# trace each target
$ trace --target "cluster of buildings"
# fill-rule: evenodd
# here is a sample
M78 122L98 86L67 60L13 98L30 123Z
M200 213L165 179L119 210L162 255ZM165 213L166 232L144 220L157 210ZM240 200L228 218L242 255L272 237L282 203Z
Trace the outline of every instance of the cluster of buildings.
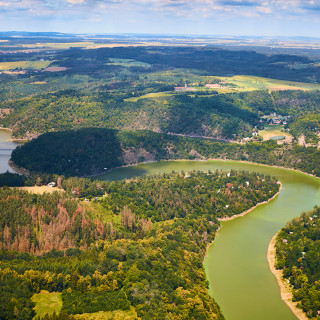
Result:
M223 81L219 83L209 84L205 84L205 87L212 89L220 89L224 88L223 84L227 84L227 82Z
M175 87L174 90L175 92L190 91L195 91L197 90L193 87L188 87L186 82L185 81L185 86L183 87Z
M289 116L285 116L277 115L276 113L272 113L272 114L265 116L261 117L266 121L267 124L272 125L286 125L288 120L291 117ZM263 122L263 120L260 120L260 122Z
M205 84L205 87L209 89L220 89L224 88L223 84L225 84L228 82L224 82L223 80L223 82L211 84ZM175 87L174 90L175 92L190 91L196 91L197 89L193 87L188 87L187 83L185 81L185 86L183 87ZM196 83L194 83L192 84L197 86L200 84Z

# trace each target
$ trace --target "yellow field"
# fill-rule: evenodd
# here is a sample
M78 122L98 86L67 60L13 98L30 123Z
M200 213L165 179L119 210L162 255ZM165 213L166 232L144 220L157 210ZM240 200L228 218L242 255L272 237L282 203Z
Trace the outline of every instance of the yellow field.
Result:
M140 99L150 98L154 98L166 96L170 96L174 95L172 93L164 92L157 92L155 93L149 93L145 95L138 97L134 97L125 99L125 101L133 102L137 102Z
M262 130L257 133L262 137L264 141L268 140L273 137L279 136L283 136L286 137L291 140L293 139L292 135L286 132L282 132L283 128L282 126L269 126Z
M320 89L320 85L318 84L298 82L279 80L267 78L241 75L230 77L217 77L220 79L236 86L234 89L236 91L243 91L266 90L275 91L280 90L315 90Z
M24 69L43 69L47 67L53 61L16 61L14 62L1 62L0 65L0 71L2 70L4 71L5 70Z
M64 189L60 189L56 187L42 186L35 186L31 187L17 187L17 189L18 189L30 192L31 193L39 194L48 193L52 193L56 191L60 192L64 192Z
M72 47L86 47L91 46L95 44L94 42L72 42L68 43L43 43L29 44L25 44L21 46L24 47L29 48L49 49L68 49Z
M135 43L122 43L114 42L106 43L102 43L91 41L80 41L80 42L52 43L46 43L24 44L20 46L30 50L36 49L37 50L62 50L72 48L96 49L101 48L126 47L148 46L153 45L151 46L164 45L159 42L151 42L153 43L138 41Z
M54 312L58 315L62 308L62 298L61 293L50 293L47 291L43 290L38 294L34 294L31 299L36 305L35 307L36 317L40 317L41 318L45 316L45 314L49 314L50 315L54 313Z

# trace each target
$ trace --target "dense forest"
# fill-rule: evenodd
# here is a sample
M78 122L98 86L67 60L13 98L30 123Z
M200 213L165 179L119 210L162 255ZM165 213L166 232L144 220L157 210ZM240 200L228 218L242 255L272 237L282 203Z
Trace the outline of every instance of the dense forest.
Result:
M272 177L243 172L227 172L216 171L205 173L198 172L166 174L127 181L111 182L90 182L104 189L104 197L88 202L68 198L68 193L75 195L70 188L65 195L60 193L37 195L14 189L2 188L0 198L1 212L7 212L2 216L0 236L2 248L0 254L1 302L1 313L4 319L32 319L34 313L30 296L43 290L60 293L63 304L62 310L68 314L94 313L99 311L130 310L133 306L138 318L145 319L166 319L168 314L173 319L223 319L220 310L207 291L207 283L202 262L207 246L214 239L218 226L217 218L236 214L272 197L279 189L277 181ZM66 179L66 185L71 186L72 180Z
M252 135L254 127L263 128L264 124L260 122L262 116L274 113L284 116L290 116L287 126L296 140L304 133L307 142L317 143L319 139L320 124L318 115L319 111L320 91L316 90L306 92L289 90L279 91L259 91L239 93L213 94L207 95L180 93L170 93L132 100L132 92L139 97L138 89L127 83L130 92L122 92L121 88L96 92L73 90L58 91L54 93L42 94L0 103L0 123L4 126L13 129L13 138L20 138L31 139L43 133L54 131L72 130L91 127L110 128L122 130L147 130L157 132L190 135L237 140ZM142 86L148 87L149 83L143 83ZM173 83L169 90L173 90ZM156 89L150 87L151 92Z
M200 139L176 136L144 131L118 131L106 129L91 128L74 131L69 131L45 134L17 148L13 151L11 159L15 165L25 168L34 173L46 173L70 176L79 176L96 174L105 172L119 165L135 164L140 162L176 159L225 159L242 160L297 169L320 177L320 150L315 147L306 147L295 144L289 145L279 145L274 141L241 144L218 142L207 139Z
M72 320L91 319L86 313L117 319L224 319L219 307L209 295L203 262L208 244L214 240L221 218L238 214L275 195L280 188L273 177L244 172L181 172L114 182L94 180L87 176L105 173L116 167L151 161L179 159L228 159L248 161L297 169L320 177L320 149L316 148L320 135L320 90L313 90L320 82L319 63L310 56L311 50L287 49L257 47L258 51L214 46L198 42L194 45L172 45L171 40L163 39L155 46L150 39L135 46L126 37L117 39L123 46L109 47L111 39L83 39L79 36L58 34L0 33L6 41L0 43L0 126L10 128L14 139L32 140L14 150L11 164L16 168L29 170L28 176L8 173L0 174L0 319L32 320L36 315L37 299L45 290L61 302L62 307L56 307L56 313L40 316L45 320ZM316 317L319 309L318 226L319 208L313 212L302 215L281 231L277 244L278 266L294 287L294 296L308 316ZM294 143L278 145L275 141L236 143L264 128L268 115L287 116L284 128L292 134ZM270 79L255 79L251 89L245 79L242 87L219 78L248 75L298 82L280 88L300 88L304 90L285 90L264 86ZM60 191L52 194L36 195L9 186L40 186L54 181ZM297 142L302 135L313 147L300 146ZM208 89L207 84L221 86ZM174 87L184 87L180 92Z
M298 302L298 307L302 309L306 314L310 318L318 319L320 307L320 283L319 285L320 271L319 259L320 255L320 209L316 207L313 211L302 213L300 217L288 222L286 227L281 230L277 237L276 246L276 257L277 261L276 265L278 269L282 269L284 278L287 279L291 286L293 295L293 300Z
M121 101L117 95L97 94L90 95L75 91L61 91L56 93L27 98L4 103L0 107L4 110L10 110L9 114L5 115L1 122L4 126L12 128L14 138L32 138L42 133L90 127L102 127L126 130L141 129L168 133L168 132L233 139L251 134L253 126L257 125L259 119L257 115L243 108L238 107L230 97L222 95L210 97L196 97L192 98L187 95L180 95L164 97L159 97L155 99L142 99L137 102Z

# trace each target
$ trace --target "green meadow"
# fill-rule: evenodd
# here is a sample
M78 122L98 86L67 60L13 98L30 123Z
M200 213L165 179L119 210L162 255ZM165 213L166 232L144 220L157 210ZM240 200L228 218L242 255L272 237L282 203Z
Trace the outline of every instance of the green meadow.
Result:
M38 294L34 294L32 298L32 301L36 304L35 308L36 316L41 318L47 314L51 315L55 312L58 315L62 308L62 298L61 293L55 293L57 292L50 293L47 291L43 290Z
M112 64L113 65L120 65L124 67L140 67L149 68L152 66L149 64L144 62L138 61L131 59L130 59L110 58L108 59L112 62L111 63L107 63L108 65Z
M244 91L265 90L275 91L280 90L320 90L320 84L298 82L272 79L254 76L237 75L232 77L220 77L218 78L229 83L235 85L234 90L237 91Z
M12 62L1 62L0 65L0 71L10 70L21 69L43 69L49 66L52 62L53 61L16 61Z
M278 125L279 126L267 126L264 128L265 129L258 132L258 133L263 139L264 140L268 140L273 137L282 136L293 138L289 133L285 132L282 126Z

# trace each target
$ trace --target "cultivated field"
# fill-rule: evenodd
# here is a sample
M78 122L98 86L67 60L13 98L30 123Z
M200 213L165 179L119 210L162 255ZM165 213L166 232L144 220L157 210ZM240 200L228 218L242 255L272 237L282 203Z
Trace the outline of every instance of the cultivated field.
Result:
M158 92L154 93L149 93L139 97L134 97L125 99L125 101L133 102L137 102L139 99L152 98L156 98L166 96L170 96L174 95L172 93L164 92Z
M27 44L21 45L22 47L29 48L46 49L44 50L51 49L62 49L77 48L81 48L86 47L84 48L91 46L95 44L94 42L89 42L82 41L78 42L71 42L51 43L41 43Z
M297 82L280 80L273 79L253 76L238 75L231 77L219 77L220 79L236 86L234 89L236 91L243 91L266 90L275 91L280 90L316 90L320 89L320 85L318 84Z
M48 193L52 193L56 191L60 192L64 192L64 190L56 187L42 186L37 186L29 187L25 186L27 187L20 187L16 188L18 189L30 192L31 193L39 194Z
M53 62L51 61L16 61L12 62L1 62L0 65L0 71L10 70L21 69L43 69L47 67L49 67L47 66Z

